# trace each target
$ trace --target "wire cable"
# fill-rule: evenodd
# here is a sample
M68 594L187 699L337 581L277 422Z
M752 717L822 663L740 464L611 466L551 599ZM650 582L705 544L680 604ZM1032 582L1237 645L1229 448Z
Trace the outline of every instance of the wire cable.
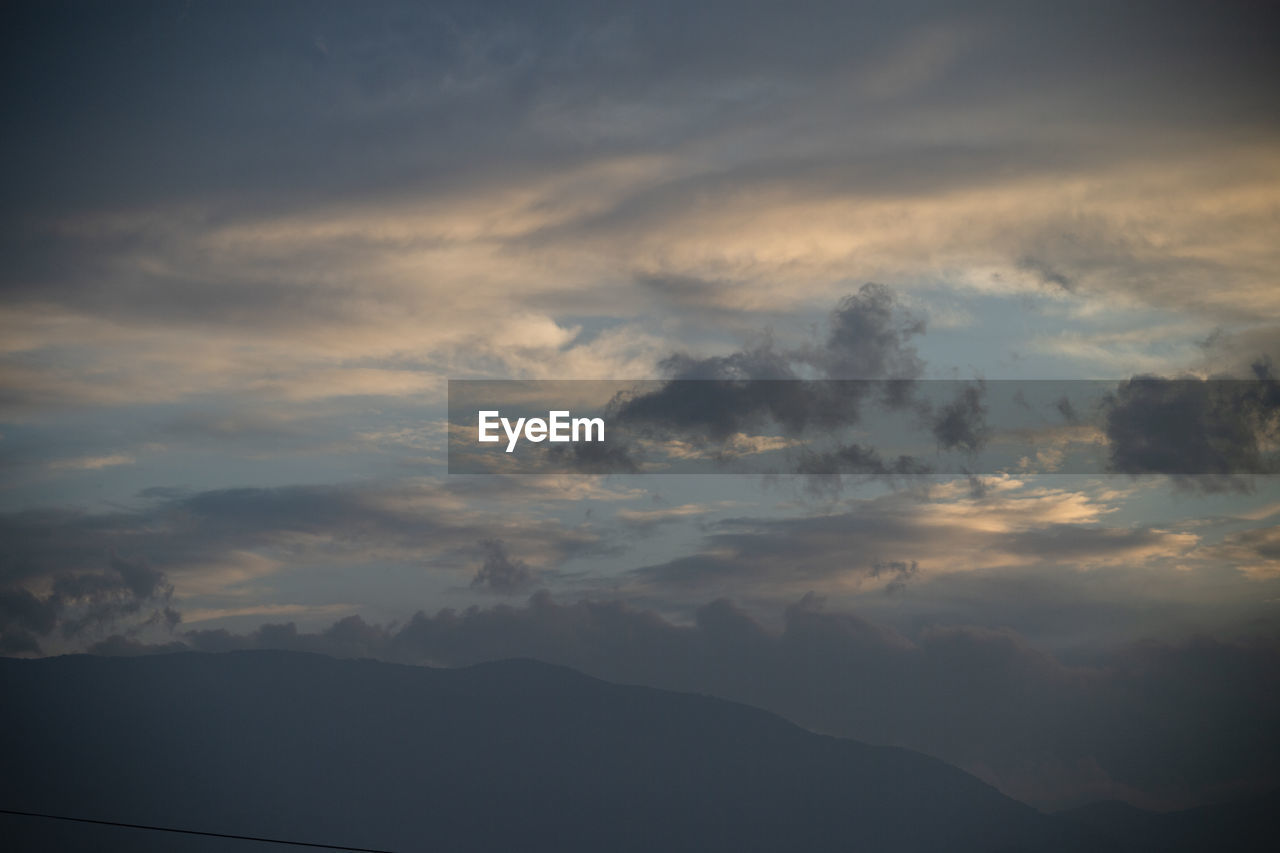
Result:
M262 837L129 823L14 810L0 808L0 814L37 818L150 831L154 831L282 845L320 849L348 851L348 853L394 853L387 850Z

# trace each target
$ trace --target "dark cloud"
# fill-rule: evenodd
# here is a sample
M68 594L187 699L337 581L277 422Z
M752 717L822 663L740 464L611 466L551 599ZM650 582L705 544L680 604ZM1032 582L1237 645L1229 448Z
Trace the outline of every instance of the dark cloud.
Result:
M112 553L110 561L111 568L115 570L132 593L139 598L148 598L155 594L156 590L164 583L164 574L148 566L143 560L129 560Z
M1272 575L1280 566L1280 525L1273 525L1228 533L1219 544L1211 549L1216 558L1229 565L1233 565L1249 574L1256 574L1264 577Z
M1068 397L1064 395L1055 402L1054 406L1055 410L1059 413L1065 422L1072 425L1076 425L1080 423L1080 418L1075 406Z
M768 335L729 355L702 357L677 352L660 363L671 378L655 387L650 384L616 395L607 408L607 419L631 462L643 456L629 444L636 438L682 441L712 457L730 463L736 458L729 441L738 435L778 432L806 443L786 461L787 470L812 477L818 490L840 490L840 476L889 479L930 473L934 465L907 453L886 454L863 442L848 442L843 432L864 422L872 414L902 418L915 422L896 431L899 438L912 428L923 431L922 440L931 435L939 452L960 451L972 457L985 447L993 431L987 422L986 382L921 382L924 364L912 342L925 332L925 322L901 305L888 288L870 282L840 301L827 317L825 335L818 344L789 349L779 347ZM952 400L942 396L955 388Z
M5 654L36 653L40 651L38 635L47 635L53 631L57 623L58 609L52 596L41 599L22 587L0 588L0 648Z
M95 513L67 510L32 510L0 515L0 531L8 553L0 566L0 628L11 648L29 650L40 637L84 638L127 621L137 627L175 625L179 618L173 599L173 579L218 572L220 564L235 564L238 551L270 552L285 541L315 538L317 559L368 562L390 554L394 560L417 561L429 553L442 571L459 570L474 556L475 542L491 538L490 516L478 510L457 510L446 489L419 485L378 487L354 485L224 489L200 492L148 489L149 503L133 511ZM555 561L612 548L586 529L567 529L556 522L535 520L507 527L506 537ZM497 560L481 572L485 589L516 590L528 569L521 561L504 561ZM45 585L51 590L39 596L29 590Z
M611 420L635 432L689 438L704 442L722 442L735 434L778 427L791 436L810 430L833 430L858 423L863 405L871 401L897 408L910 402L912 382L924 367L909 340L924 332L924 323L896 304L888 288L867 283L858 292L843 299L828 316L828 333L823 345L781 351L768 337L749 348L724 356L698 358L682 353L673 354L660 364L672 380L658 389L619 397L611 406ZM823 380L804 379L813 368L820 372Z
M1030 256L1026 256L1017 263L1020 268L1033 272L1046 284L1050 284L1069 292L1076 290L1076 284L1068 277L1055 269L1046 262Z
M603 103L649 101L752 78L815 85L836 66L856 78L873 72L924 24L1006 25L1014 36L986 46L951 76L910 93L907 105L971 105L993 90L1014 94L1006 77L1016 69L1019 91L1087 93L1092 111L1121 118L1144 93L1148 118L1171 122L1212 111L1264 121L1257 108L1275 69L1261 11L1234 4L1212 16L1194 3L1160 7L1142 3L1072 15L1042 3L959 16L947 5L910 7L883 2L838 9L820 1L740 16L732 3L626 5L551 2L535 12L518 4L439 2L416 8L377 2L362 10L288 2L249 7L199 2L177 7L161 2L130 2L88 11L55 3L20 7L11 16L5 78L28 83L9 92L14 119L30 129L13 171L67 157L57 144L74 131L102 138L106 163L87 163L65 176L45 175L59 198L129 191L133 196L217 189L219 179L247 187L300 186L307 176L324 180L311 194L369 185L392 187L394 177L445 180L444 153L457 154L462 169L498 155L523 156L526 142L545 158L571 142L527 126L538 103L556 104L567 118L589 117ZM707 99L708 118L723 126L746 117L766 98ZM575 147L633 145L637 131L584 126ZM673 144L705 131L703 122L665 120L642 137ZM384 139L379 158L348 158L367 139ZM1157 90L1131 73L1145 67L1170 82ZM901 99L866 106L882 116L903 109ZM481 134L501 129L519 133L519 146ZM426 147L416 160L408 156L413 141ZM1205 92L1218 92L1219 102L1205 103Z
M1273 375L1274 365L1280 361L1280 326L1255 318L1247 326L1230 331L1221 327L1215 328L1204 340L1197 342L1204 355L1199 370L1211 375L1238 378L1259 378L1259 369L1264 370L1267 377Z
M812 493L834 496L840 493L846 484L845 479L877 479L893 483L904 477L913 477L932 473L932 467L913 456L902 454L887 460L875 449L856 443L852 443L832 450L814 451L806 449L802 451L795 469L797 473L805 475L807 486Z
M1110 469L1127 474L1168 474L1187 487L1207 491L1250 490L1250 475L1280 472L1280 465L1272 448L1280 437L1280 383L1272 375L1269 361L1259 361L1254 364L1255 380L1136 377L1121 384L1103 403L1105 429L1110 445Z
M471 588L480 588L499 593L508 594L525 590L535 582L534 573L524 561L510 557L500 539L489 539L482 542L483 562L472 581Z
M547 460L554 469L563 469L580 474L628 474L640 472L640 461L638 451L625 438L620 440L611 434L602 442L576 442L568 444L547 445L545 452Z
M805 584L881 576L875 567L892 562L896 553L925 531L910 516L869 506L854 512L789 518L730 518L708 524L698 552L634 570L636 579L667 595L685 596L692 590L702 591L734 589L775 595Z
M812 476L855 475L866 475L878 477L887 477L926 474L932 471L928 465L911 456L901 455L894 459L886 461L875 449L854 443L831 451L818 452L808 451L803 453L797 469L799 473Z
M971 498L975 500L979 500L986 497L988 491L986 482L979 476L972 474L966 474L969 487L969 493Z
M715 314L732 315L741 310L734 308L732 299L734 287L731 282L703 278L675 273L645 273L636 276L636 283L659 298L664 304L676 306L681 309Z
M1228 538L1228 545L1245 548L1263 560L1274 561L1280 561L1280 527L1258 528L1234 534Z
M683 626L615 601L583 601L565 606L538 592L525 606L419 613L399 629L372 625L352 616L312 635L290 625L264 626L244 636L220 631L187 632L187 646L210 651L267 647L440 665L459 665L512 657L533 657L611 680L716 695L770 709L818 731L922 750L975 772L1013 794L1050 807L1085 799L1121 797L1146 805L1175 805L1275 780L1280 767L1280 743L1273 722L1280 708L1272 683L1280 672L1280 652L1273 645L1239 645L1206 640L1177 644L1146 643L1114 649L1087 666L1068 666L1008 631L963 627L925 629L912 638L848 613L828 612L812 595L786 609L781 630L771 630L723 599L700 608L692 625ZM909 562L887 561L877 570L907 579L917 571ZM147 650L114 640L98 648L136 654Z
M911 342L912 338L925 334L925 322L896 301L890 288L874 283L866 283L856 293L844 297L828 315L826 337L820 345L778 351L768 339L751 349L728 356L698 359L683 354L670 357L664 364L673 379L728 380L771 380L797 378L803 367L812 367L829 380L910 380L920 376L924 366ZM900 394L909 384L885 383L882 387Z
M701 357L676 352L659 363L670 379L626 383L579 381L563 386L555 380L460 380L449 384L449 463L451 473L519 472L638 473L650 470L686 472L690 469L763 473L751 466L795 463L787 451L798 444L818 443L801 461L805 473L844 472L877 476L904 475L928 468L904 455L881 462L875 449L843 445L848 428L860 423L870 410L928 424L932 403L915 394L922 363L909 341L923 332L924 324L896 303L889 289L870 283L839 303L827 318L828 332L822 344L781 348L768 333L759 335L748 345L726 355ZM590 410L608 425L605 440L558 445L519 444L510 455L500 443L484 446L473 440L476 410L502 409L506 400L544 400L549 407L569 392L584 400L596 395L600 409ZM863 378L840 378L846 373L863 374Z
M107 570L98 571L60 572L51 577L51 590L41 597L18 585L0 588L0 647L11 653L41 651L40 639L56 634L65 639L86 640L110 631L125 631L126 637L150 626L160 625L172 630L180 621L180 614L172 605L174 589L164 574L151 568L143 561L123 558L113 553L109 555Z
M910 340L925 333L925 321L897 303L891 291L882 285L867 283L856 293L844 297L830 315L828 335L823 347L797 352L797 359L818 368L827 377L833 379L913 379L921 375L924 366ZM900 390L909 386L890 384L888 388Z
M11 626L0 631L0 654L9 655L38 654L42 651L37 637L24 629Z
M3 580L13 582L54 575L60 570L93 569L113 552L139 554L146 563L114 559L113 569L137 589L145 590L160 572L192 564L216 562L235 550L269 547L292 534L313 535L357 552L362 548L411 549L435 548L436 553L472 554L475 543L489 537L488 515L479 509L459 510L447 485L414 483L303 485L266 488L237 488L190 492L183 490L148 490L149 503L134 510L99 514L65 510L30 510L0 516L0 528L12 556L3 565ZM549 551L560 558L593 550L600 544L589 532L566 530L554 522L533 521L516 529L525 545ZM501 479L487 485L492 496L517 488ZM484 492L468 492L468 484L460 484L459 490L478 502L485 498Z
M832 430L858 422L863 399L869 392L869 386L862 383L813 382L800 380L788 381L725 378L725 370L717 379L702 371L709 361L730 362L736 356L706 360L694 371L681 369L679 377L658 390L620 399L610 414L611 422L637 434L667 438L676 437L706 443L721 443L738 433L752 433L776 428L793 435L812 429Z
M919 566L917 561L894 561L878 562L873 565L869 575L874 578L886 577L891 578L885 590L891 593L900 591L915 577L919 574Z
M960 449L972 455L983 448L991 432L985 421L987 411L983 399L985 388L982 382L964 386L952 401L946 404L932 416L932 432L940 448L945 450Z

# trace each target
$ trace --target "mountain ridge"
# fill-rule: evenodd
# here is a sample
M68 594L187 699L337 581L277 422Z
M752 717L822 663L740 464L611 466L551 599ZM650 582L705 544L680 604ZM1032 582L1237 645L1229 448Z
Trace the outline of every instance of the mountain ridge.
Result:
M133 658L78 655L32 660L0 659L6 701L0 711L0 750L10 770L0 784L0 806L28 811L394 850L703 850L1048 851L1107 848L1098 829L1038 812L940 760L897 747L877 746L809 732L768 711L717 698L604 681L569 668L528 659L508 659L449 670L285 651L239 651L223 653L186 652ZM46 849L101 849L92 829L70 830L8 818L0 827ZM233 850L238 842L193 841L176 847L169 837L128 844L132 849Z

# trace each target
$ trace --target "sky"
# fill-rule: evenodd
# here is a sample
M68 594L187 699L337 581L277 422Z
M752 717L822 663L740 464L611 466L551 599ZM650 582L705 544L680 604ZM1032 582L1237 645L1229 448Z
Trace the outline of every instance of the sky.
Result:
M292 3L272 2L18 3L4 7L0 245L0 652L13 655L273 647L443 665L529 655L615 680L710 693L766 707L815 730L929 752L1045 809L1106 797L1167 809L1273 786L1280 770L1280 526L1280 281L1280 31L1263 3ZM920 451L933 475L899 464L861 413L840 421L857 439L773 472L664 475L649 468L450 474L448 382L478 379L647 381L633 408L658 424L667 455L705 458L708 440L742 458L775 459L808 427L771 421L759 400L735 398L720 426L674 418L692 380L904 380L948 392L917 422L937 443ZM1027 404L1029 425L1014 431L996 389L1036 393L1067 379L1102 382L1089 405Z

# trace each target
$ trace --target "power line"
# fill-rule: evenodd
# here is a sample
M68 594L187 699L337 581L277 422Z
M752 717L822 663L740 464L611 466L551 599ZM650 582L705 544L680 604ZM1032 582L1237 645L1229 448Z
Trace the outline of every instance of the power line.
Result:
M0 809L0 814L30 817L115 827L238 840L320 849L348 851L348 853L393 853L386 850L261 837L139 824L65 816L6 809Z

